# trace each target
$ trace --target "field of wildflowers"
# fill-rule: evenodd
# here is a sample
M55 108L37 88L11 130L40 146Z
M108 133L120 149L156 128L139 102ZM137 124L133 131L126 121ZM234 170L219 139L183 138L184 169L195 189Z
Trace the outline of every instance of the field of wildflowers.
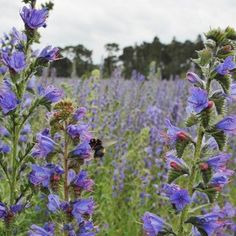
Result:
M110 79L102 79L95 73L88 79L57 79L43 78L37 75L39 69L48 67L49 63L59 59L59 49L48 46L38 52L32 50L32 46L39 38L38 29L45 26L49 12L47 8L35 8L36 1L29 0L19 13L26 27L22 32L14 28L1 39L0 64L0 217L0 235L63 236L159 236L163 235L186 236L236 236L236 187L235 171L236 149L236 117L235 113L236 89L233 73L236 67L235 59L236 31L231 28L211 30L206 35L205 45L194 61L200 70L186 73L186 78L171 80L161 80L153 76L147 79L136 71L129 80L123 80L121 70L116 69Z

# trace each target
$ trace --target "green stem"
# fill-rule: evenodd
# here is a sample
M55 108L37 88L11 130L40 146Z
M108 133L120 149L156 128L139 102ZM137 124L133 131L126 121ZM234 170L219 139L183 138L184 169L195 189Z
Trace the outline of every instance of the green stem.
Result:
M64 137L64 156L63 154L64 162L64 169L65 173L64 184L64 200L67 201L69 200L68 183L67 185L68 179L68 139L66 130L67 126L67 122L65 122Z
M12 178L10 185L10 205L14 204L15 199L15 195L16 189L15 190L16 178L16 163L18 148L19 130L18 132L17 126L18 125L14 124L13 141L12 162L12 174L11 178Z
M188 182L188 190L190 195L192 196L193 192L193 188L197 174L197 169L196 164L197 166L197 161L200 159L202 142L203 141L204 133L202 126L200 125L198 129L198 134L197 141L194 154L193 164L191 170L191 171ZM178 232L177 236L184 236L184 222L187 220L189 212L189 205L185 207L181 214L179 222ZM188 235L191 233L189 232L187 235Z

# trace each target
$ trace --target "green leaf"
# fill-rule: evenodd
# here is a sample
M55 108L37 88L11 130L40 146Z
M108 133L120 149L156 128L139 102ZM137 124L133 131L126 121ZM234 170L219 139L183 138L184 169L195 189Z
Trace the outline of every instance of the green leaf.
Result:
M207 184L211 178L212 176L212 172L211 168L206 169L208 170L203 170L201 171L202 177L203 180L205 184Z
M192 126L197 124L199 121L199 120L197 116L193 114L191 114L186 121L185 124L187 127L192 127Z
M212 108L203 110L199 115L201 122L204 128L206 128L213 125L216 118L215 107L214 105Z
M220 193L213 188L208 188L206 189L202 192L206 193L211 204L212 203L215 201L219 194Z
M232 78L231 80L231 75L227 74L223 76L218 74L215 77L215 79L221 86L225 94L229 95L230 94L231 84Z
M204 49L200 51L197 51L199 59L199 64L200 66L204 66L208 64L209 64L210 61L212 56L212 51L209 49Z
M226 103L224 95L221 91L217 91L211 96L210 101L211 99L214 103L216 108L217 113L220 115L225 114L226 112Z
M181 171L177 171L172 169L170 171L169 169L168 176L168 183L170 184L171 183L181 176L185 174L187 174Z
M231 27L228 27L225 29L226 37L231 40L236 40L236 33L235 29Z
M218 44L222 43L225 40L226 36L225 32L219 28L217 29L215 29L211 30L207 33L205 35L207 39L210 39L214 41Z
M177 140L176 145L176 152L178 157L181 158L184 152L186 147L187 147L190 142L189 140Z
M220 131L218 132L210 134L213 136L217 143L220 151L224 151L223 150L227 141L227 137L224 133L223 131Z

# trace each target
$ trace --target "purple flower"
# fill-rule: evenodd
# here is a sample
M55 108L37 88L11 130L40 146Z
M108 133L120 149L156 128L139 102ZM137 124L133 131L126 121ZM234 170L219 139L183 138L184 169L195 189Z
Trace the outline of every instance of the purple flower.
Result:
M231 101L236 101L236 83L235 83L231 85L231 89L230 98L233 100Z
M0 88L0 107L5 115L11 111L15 110L17 107L19 103L19 101L16 96L14 92L13 93L9 87L8 89L5 85Z
M171 143L175 143L178 140L182 140L180 141L186 140L190 140L190 138L188 134L184 131L179 128L174 126L174 125L171 124L170 120L166 119L167 135Z
M0 139L0 153L6 154L10 152L11 150L10 145L9 147L6 143L5 145Z
M50 211L54 213L60 209L60 199L58 195L53 194L49 194L48 197L48 202L47 206Z
M87 173L86 171L82 170L75 178L73 181L74 186L76 186L80 191L83 190L88 191L92 191L92 188L94 184L94 181L93 180L88 178Z
M7 215L7 207L5 205L5 203L4 205L1 201L0 204L0 219L4 219Z
M81 107L79 108L75 111L75 112L73 116L76 121L77 121L81 120L84 116L86 114L87 110L85 107Z
M208 95L206 91L200 88L195 88L197 87L190 89L191 95L188 100L189 107L191 111L193 111L197 113L199 113L208 107L208 103L209 103L208 99Z
M79 139L84 141L86 140L90 140L92 138L88 130L88 128L89 126L85 124L73 125L72 124L67 127L67 132L73 140L74 139Z
M20 50L21 50L23 46L22 44L26 42L27 41L27 37L25 33L19 31L14 27L12 28L11 37L12 37L11 44L16 45L14 44L18 44L17 48Z
M55 88L53 85L48 85L46 89L43 89L43 91L41 91L42 101L48 103L54 103L59 101L63 96L63 90Z
M10 210L12 214L13 213L16 214L21 212L24 208L25 207L21 204L18 204L10 206Z
M96 229L95 228L93 224L93 222L89 221L84 221L81 225L80 223L79 232L78 236L92 236L96 235L95 232L92 232Z
M47 17L48 17L48 11L45 7L45 9L40 9L40 10L24 7L23 7L22 11L20 14L22 19L27 26L31 29L36 29L40 27L44 27L46 26L45 22Z
M203 231L209 236L213 236L216 230L221 227L224 222L221 220L220 219L219 214L213 213L209 213L201 216L191 217L186 221L186 223L190 223L194 225L199 231Z
M198 86L202 86L204 82L198 75L192 72L188 72L186 75L187 80L191 83Z
M225 75L229 73L232 70L236 68L236 64L234 62L234 57L232 56L228 56L224 61L223 63L219 64L216 68L216 72L221 75Z
M0 135L4 137L9 137L10 135L9 131L4 127L0 127Z
M27 125L26 123L21 131L21 135L25 135L30 133L31 131L31 126L28 122Z
M172 195L176 192L180 190L180 187L178 185L172 184L164 184L163 187L163 192L164 192L166 196L170 198L171 196Z
M223 172L219 172L214 174L209 182L209 186L214 187L217 191L221 191L224 186L229 183L229 176Z
M89 159L91 157L91 153L92 151L91 147L88 142L84 142L76 146L76 148L69 153L70 158L71 157L75 157L83 160L85 159Z
M0 66L0 74L2 74L2 75L6 73L8 69L6 66Z
M11 204L10 209L4 204L1 201L0 204L0 219L4 219L4 220L15 215L23 210L23 205L21 204L12 205Z
M81 199L76 201L73 205L72 215L76 218L79 223L80 223L83 215L87 215L91 216L93 213L95 205L93 199L91 198L87 199Z
M9 57L8 53L2 53L2 60L5 65L9 67L9 69L13 70L14 72L18 73L24 70L26 66L25 56L23 52L15 52L10 56Z
M50 223L47 223L43 226L45 227L41 227L33 224L30 228L30 230L28 234L28 236L54 236L54 224Z
M187 190L183 189L181 189L178 185L172 184L164 184L163 189L163 191L165 194L170 200L170 201L174 206L177 210L178 211L184 210L183 209L184 207L191 202L191 199Z
M63 230L68 232L68 236L76 236L76 234L74 230L74 228L72 224L66 224L63 226Z
M43 187L49 187L51 174L51 170L48 168L39 166L35 164L32 165L32 170L29 175L29 180L33 185L37 186L42 184Z
M225 169L226 164L229 159L230 159L232 155L231 154L227 154L221 153L223 154L220 154L216 156L211 157L205 161L201 163L200 162L200 166L201 170L207 170L209 167L216 171L220 169Z
M174 156L171 154L167 154L167 165L168 169L172 169L178 172L185 172L186 174L188 173L188 169L186 164L183 160L183 159L178 158Z
M174 205L177 210L178 211L182 211L186 205L190 204L191 202L191 197L189 195L188 191L184 189L180 189L182 190L179 190L174 193L170 196L170 202Z
M32 152L32 156L35 157L44 158L48 156L48 155L54 151L56 143L49 137L41 134L38 134L37 137L37 143Z
M63 169L60 165L56 165L51 163L48 163L46 166L46 168L50 169L51 175L60 175L64 174L64 170Z
M58 59L58 57L59 49L55 47L55 48L50 47L52 46L48 46L44 48L41 52L38 57L38 59L40 59L47 62L49 61L53 61Z
M142 218L143 222L143 229L145 233L149 236L156 236L160 233L164 233L165 231L164 229L165 225L165 221L161 218L152 213L148 212L146 212Z
M218 130L223 131L227 134L232 135L236 135L236 115L232 116L230 116L226 117L222 120L215 125L217 126L215 126Z

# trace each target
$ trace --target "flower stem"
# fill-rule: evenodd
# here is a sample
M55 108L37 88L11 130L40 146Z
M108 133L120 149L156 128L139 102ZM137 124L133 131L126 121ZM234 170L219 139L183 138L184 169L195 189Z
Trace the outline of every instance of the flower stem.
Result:
M198 129L198 133L197 142L195 148L194 157L192 166L191 171L188 182L188 190L190 195L192 196L193 192L193 185L194 185L197 173L196 162L200 159L202 142L204 136L204 132L202 126L200 125ZM177 236L184 236L184 223L188 217L189 210L189 206L186 206L182 212L180 218L179 223L178 232ZM187 235L191 235L189 231Z
M64 133L64 153L63 157L64 159L64 169L65 173L64 184L64 200L67 201L69 200L68 183L67 184L68 180L68 138L66 130L67 126L67 122L65 120Z
M15 196L16 188L15 190L16 178L16 161L18 149L18 145L19 133L18 128L15 121L15 117L14 116L13 129L13 137L12 142L13 146L12 155L12 167L11 165L12 171L11 182L9 183L10 191L10 205L13 205L15 200Z

